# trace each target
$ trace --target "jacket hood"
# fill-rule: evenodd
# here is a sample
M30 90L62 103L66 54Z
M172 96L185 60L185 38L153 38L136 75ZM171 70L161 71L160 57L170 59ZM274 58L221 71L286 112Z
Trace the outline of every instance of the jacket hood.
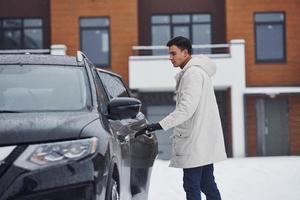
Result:
M200 67L202 69L211 77L216 73L216 65L215 63L211 61L211 59L206 56L202 55L196 57L192 57L191 59L186 65L183 69L182 71L186 71L189 67L194 66Z

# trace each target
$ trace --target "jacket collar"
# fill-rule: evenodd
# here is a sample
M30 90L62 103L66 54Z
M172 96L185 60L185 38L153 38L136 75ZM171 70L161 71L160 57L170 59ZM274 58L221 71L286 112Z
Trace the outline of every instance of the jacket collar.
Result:
M181 78L187 69L188 69L192 66L193 66L192 62L193 58L193 56L187 63L183 69L182 68L180 72L176 74L174 78L175 78L176 84L177 85L179 84ZM177 86L175 87L177 88Z

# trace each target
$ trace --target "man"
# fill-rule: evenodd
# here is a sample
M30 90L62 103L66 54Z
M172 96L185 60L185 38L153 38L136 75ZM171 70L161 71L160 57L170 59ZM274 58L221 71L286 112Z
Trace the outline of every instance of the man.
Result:
M187 200L200 200L202 191L206 196L206 200L220 200L221 198L219 191L215 182L213 171L213 163L226 159L222 129L211 77L216 72L216 65L208 58L204 56L198 57L191 57L192 49L190 40L181 36L171 39L168 43L170 59L174 67L179 67L183 70L176 75L176 109L158 123L150 124L144 129L150 132L161 129L166 130L174 127L172 150L172 155L170 167L183 168L183 186L186 193Z

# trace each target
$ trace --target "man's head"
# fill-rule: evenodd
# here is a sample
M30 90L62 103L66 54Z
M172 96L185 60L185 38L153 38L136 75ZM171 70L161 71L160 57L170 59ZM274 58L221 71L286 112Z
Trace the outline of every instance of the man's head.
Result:
M190 40L184 37L180 36L179 36L170 40L167 44L167 45L169 48L169 52L170 58L169 58L172 63L174 67L179 67L183 68L188 61L190 60L192 52L192 46Z

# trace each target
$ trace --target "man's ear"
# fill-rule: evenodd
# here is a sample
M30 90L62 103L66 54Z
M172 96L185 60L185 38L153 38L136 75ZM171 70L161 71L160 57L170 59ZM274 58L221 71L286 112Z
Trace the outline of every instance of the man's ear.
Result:
M186 49L184 49L184 54L185 56L189 56L188 50Z

